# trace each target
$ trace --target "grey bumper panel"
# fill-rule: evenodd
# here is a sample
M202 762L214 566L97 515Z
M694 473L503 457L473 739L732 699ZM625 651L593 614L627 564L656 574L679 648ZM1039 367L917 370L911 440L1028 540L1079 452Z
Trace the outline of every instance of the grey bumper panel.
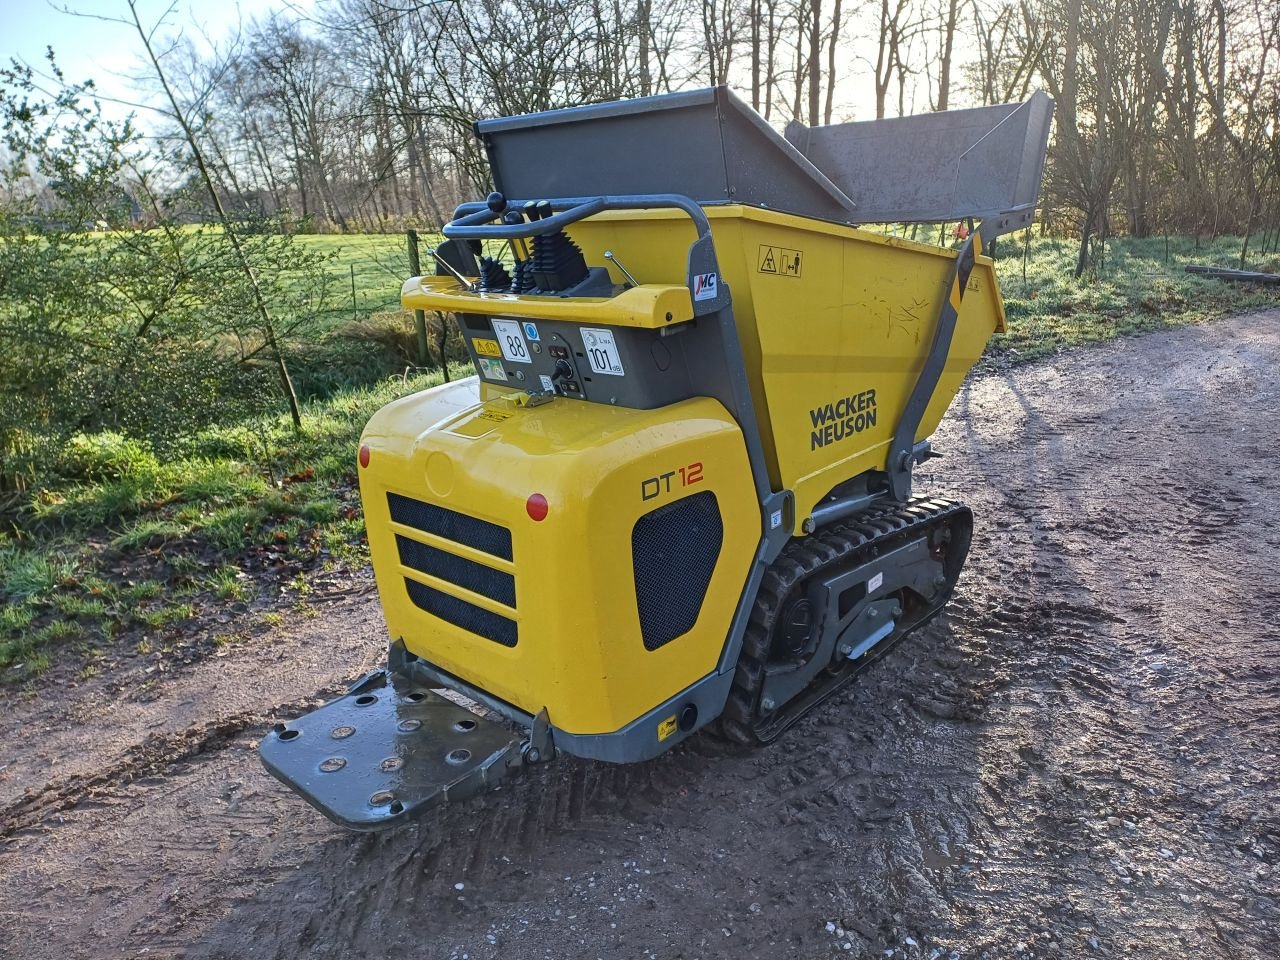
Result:
M400 824L439 804L464 799L494 786L513 767L522 765L521 736L458 705L405 678L378 671L365 677L343 696L295 720L276 725L260 743L260 756L266 769L336 823L353 830L380 830Z

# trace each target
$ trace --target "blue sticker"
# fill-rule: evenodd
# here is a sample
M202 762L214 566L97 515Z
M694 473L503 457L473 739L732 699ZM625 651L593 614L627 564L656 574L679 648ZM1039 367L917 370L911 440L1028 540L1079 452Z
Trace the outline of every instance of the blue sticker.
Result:
M531 322L525 322L523 326L526 338L531 341L538 341L540 338L539 333L535 324Z

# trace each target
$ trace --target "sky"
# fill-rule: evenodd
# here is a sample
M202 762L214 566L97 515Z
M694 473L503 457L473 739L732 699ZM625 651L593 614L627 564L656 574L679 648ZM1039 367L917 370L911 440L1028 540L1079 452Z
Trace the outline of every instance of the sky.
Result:
M74 16L63 11L67 8L100 17L128 17L127 0L0 0L0 64L17 57L38 68L43 65L45 46L52 44L65 75L73 82L93 78L103 100L104 114L110 119L123 119L132 109L104 98L134 102L141 95L130 77L141 72L139 39L131 26ZM206 36L219 43L234 34L240 24L278 9L290 9L305 17L313 13L319 0L137 0L145 23L155 22L172 5L164 33L180 31L198 45L204 45ZM863 43L857 42L843 49L835 119L867 119L873 115L873 97L869 68L851 55L862 52ZM926 111L929 105L917 96L908 112ZM137 118L144 128L148 125L146 113L140 110ZM957 91L955 106L965 106L963 94ZM957 62L963 62L963 52L958 51Z
M45 47L53 46L58 62L70 82L93 79L103 97L135 101L139 95L131 76L140 73L140 41L133 27L65 13L66 9L98 17L128 18L129 12L125 0L57 0L56 4L43 0L0 0L0 61L6 64L15 57L39 68L44 66ZM138 0L137 6L145 24L152 24L172 6L163 34L182 33L201 46L206 36L219 43L235 32L241 23L287 6L303 11L314 7L314 0ZM130 111L130 107L103 102L104 114L118 120Z

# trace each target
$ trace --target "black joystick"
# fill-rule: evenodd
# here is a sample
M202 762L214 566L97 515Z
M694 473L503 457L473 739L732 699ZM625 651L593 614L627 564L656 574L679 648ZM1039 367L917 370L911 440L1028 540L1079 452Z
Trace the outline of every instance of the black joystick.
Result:
M569 362L565 359L557 359L551 378L553 383L559 380L566 379L572 379L574 372L573 368Z
M533 241L532 256L530 260L533 279L537 289L544 293L554 293L569 289L588 277L589 271L581 250L562 229L548 234L536 236Z
M533 262L531 258L518 261L514 266L510 291L517 294L533 292L536 288L536 283L533 276Z
M496 214L500 214L507 208L507 200L503 194L495 191L489 194L486 199L486 204L491 211Z

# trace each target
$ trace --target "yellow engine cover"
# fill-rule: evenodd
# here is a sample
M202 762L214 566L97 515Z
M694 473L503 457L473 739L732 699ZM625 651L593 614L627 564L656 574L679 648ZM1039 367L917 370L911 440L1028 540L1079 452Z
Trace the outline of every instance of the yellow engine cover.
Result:
M519 393L481 385L474 377L401 399L376 413L362 436L370 455L359 476L373 566L391 637L432 664L531 715L546 707L554 727L573 734L612 733L715 670L760 537L760 510L740 429L718 401L700 397L649 411L562 399L535 406L518 406Z

